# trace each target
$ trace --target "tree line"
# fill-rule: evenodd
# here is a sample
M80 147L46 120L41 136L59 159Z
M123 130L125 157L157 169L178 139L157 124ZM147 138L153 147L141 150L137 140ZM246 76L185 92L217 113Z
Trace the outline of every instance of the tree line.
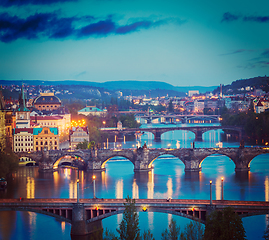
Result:
M223 126L235 126L242 127L244 132L244 137L250 142L252 142L258 144L265 144L267 145L269 141L269 112L265 112L257 114L252 111L247 111L249 112L243 112L236 114L230 113L228 112L222 115L221 114L222 119L221 124Z

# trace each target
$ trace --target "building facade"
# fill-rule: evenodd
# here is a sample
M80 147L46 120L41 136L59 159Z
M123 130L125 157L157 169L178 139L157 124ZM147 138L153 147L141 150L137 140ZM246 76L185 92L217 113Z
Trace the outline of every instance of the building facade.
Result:
M104 110L102 110L94 106L88 106L78 111L78 114L81 114L87 116L91 115L92 116L97 116L102 117L106 116L107 112Z
M13 146L14 152L26 152L33 151L33 128L16 128L14 129L13 140L14 144Z
M45 149L50 150L58 150L59 148L59 140L58 129L53 127L44 127L42 128L33 128L33 137L34 147L34 151L41 151Z
M76 145L85 141L89 142L89 134L88 129L87 127L83 127L77 126L79 127L73 127L71 131L70 129L70 142L71 150L77 149L75 148L78 146Z
M54 95L54 93L40 93L40 97L39 95L33 102L33 106L37 109L41 111L52 111L57 109L61 106L61 102L59 98Z

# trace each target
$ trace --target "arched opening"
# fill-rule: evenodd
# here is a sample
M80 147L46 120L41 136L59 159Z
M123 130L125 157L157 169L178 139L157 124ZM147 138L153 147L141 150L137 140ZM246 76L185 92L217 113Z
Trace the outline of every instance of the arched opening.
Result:
M26 156L22 157L19 159L19 166L37 166L38 164L30 157L24 157Z
M169 226L169 224L172 218L176 221L177 226L181 226L180 227L181 232L183 232L186 225L193 221L185 217L179 216L173 214L169 214L160 212L140 212L138 213L139 217L139 221L140 231L142 233L147 230L150 229L153 234L154 239L160 239L162 234ZM104 219L102 221L104 229L107 229L114 233L117 237L118 235L117 231L116 230L121 222L123 217L123 214L117 214L119 215L114 215Z
M221 135L223 134L223 130L219 129L215 130L212 130L204 132L202 136L203 141L207 143L207 147L219 147L219 143L221 142Z
M66 155L60 158L54 163L53 168L54 169L58 169L58 167L66 167L70 166L79 168L80 169L84 169L86 164L84 160L81 157L77 156L72 156Z
M173 156L175 155L167 154L163 154L152 160L149 165L149 168L154 168L154 174L158 174L160 173L166 175L182 175L182 174L184 171L185 166L183 162L177 157Z
M190 141L195 139L195 134L193 132L185 130L172 130L167 132L166 132L162 134L161 138L163 139L161 140L175 140L186 141Z
M110 173L119 173L123 174L131 172L133 173L134 166L132 162L127 158L123 156L112 156L102 163L101 168L101 169L105 169Z
M260 154L252 159L249 164L250 170L252 172L269 172L269 154Z
M234 163L228 156L219 154L213 154L211 155L210 155L205 158L200 162L199 167L201 167L204 174L210 174L210 176L218 176L222 175L233 174L234 173L235 165Z

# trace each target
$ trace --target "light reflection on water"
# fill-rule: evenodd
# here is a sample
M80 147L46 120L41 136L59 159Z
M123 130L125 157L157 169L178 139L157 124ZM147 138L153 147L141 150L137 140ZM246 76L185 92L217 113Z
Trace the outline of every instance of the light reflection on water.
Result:
M235 164L228 157L220 155L211 155L201 163L202 171L198 173L185 173L183 163L179 159L172 156L162 156L153 162L154 168L151 172L134 172L133 164L127 160L111 160L106 163L106 172L96 172L96 196L100 198L124 198L128 195L133 198L165 198L169 197L183 199L209 199L209 181L213 180L213 199L221 199L221 178L224 177L224 199L231 200L269 200L269 156L265 154L256 157L250 164L251 172L234 173ZM1 198L77 198L77 171L65 168L53 173L39 173L37 168L21 168L9 181L9 186L6 192L0 192ZM59 222L48 216L26 212L0 212L0 239L22 239L70 239L70 225ZM153 142L151 133L141 136L141 143L146 143L154 148L165 147L169 144L175 149L180 143L180 147L190 147L195 134L183 131L165 132L161 142ZM142 230L150 228L153 232L155 239L160 239L161 234L168 225L172 215L161 213L139 213L140 221L140 226ZM266 215L244 218L243 222L246 230L248 239L261 239L266 225ZM93 184L92 177L93 173L80 171L80 182L79 193L82 198L93 198ZM195 142L195 147L215 147L220 141L220 131L205 133L201 142ZM122 215L116 215L103 220L103 227L115 231L122 219ZM182 229L190 220L177 216L173 216ZM232 143L224 142L222 147L238 147L240 143ZM122 146L126 148L135 144L135 142L127 142Z

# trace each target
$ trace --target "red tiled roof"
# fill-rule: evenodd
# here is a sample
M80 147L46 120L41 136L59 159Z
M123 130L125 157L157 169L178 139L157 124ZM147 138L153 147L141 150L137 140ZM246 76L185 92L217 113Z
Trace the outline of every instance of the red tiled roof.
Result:
M258 106L263 106L263 105L260 100L257 105Z
M33 128L15 128L14 134L21 133L19 132L24 132L33 133Z

